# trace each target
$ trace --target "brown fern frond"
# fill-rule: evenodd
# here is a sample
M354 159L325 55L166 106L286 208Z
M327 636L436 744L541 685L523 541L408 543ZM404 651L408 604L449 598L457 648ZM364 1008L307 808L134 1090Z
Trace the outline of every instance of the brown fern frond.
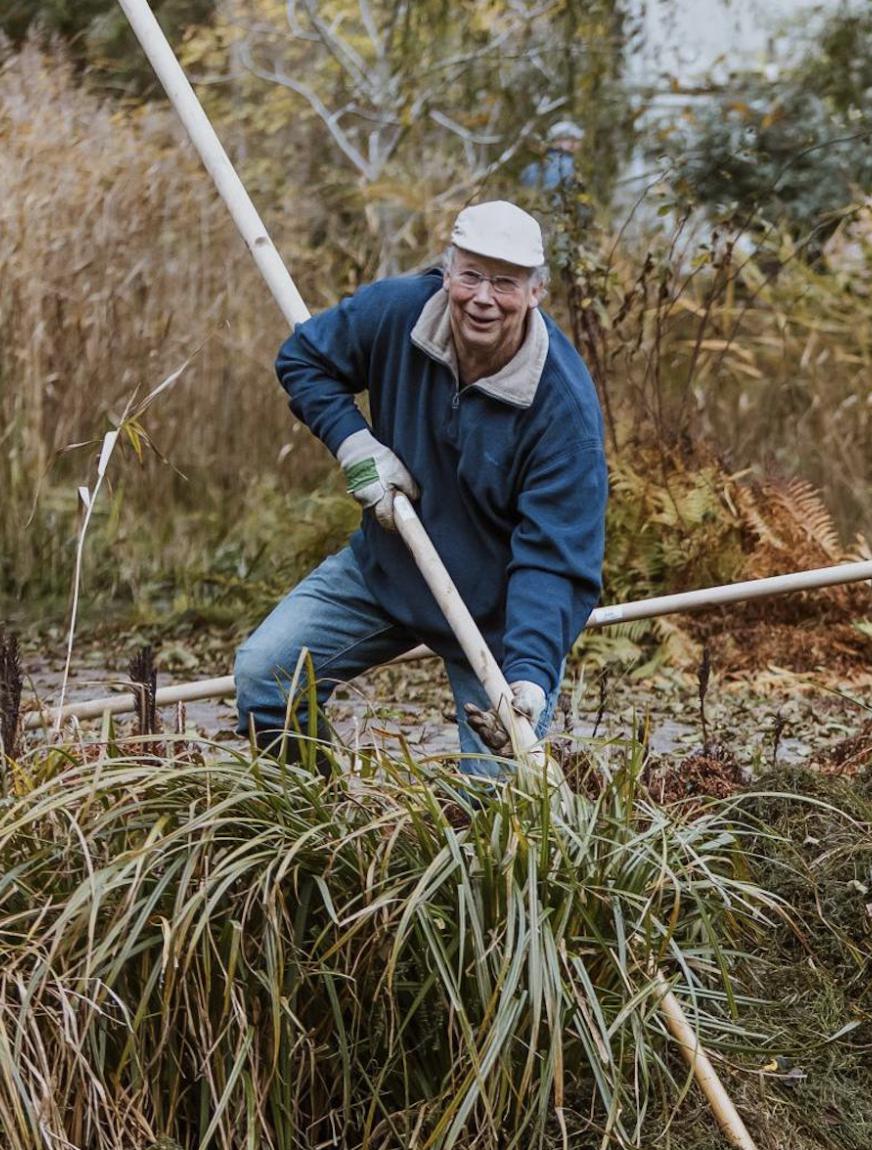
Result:
M735 505L739 513L743 528L750 531L758 542L778 550L784 549L785 544L775 530L764 512L760 510L759 502L763 502L764 496L759 486L755 484L743 484L737 486L732 493Z
M733 490L733 502L739 515L743 530L749 532L756 542L780 551L785 544L764 512L760 508L762 493L757 483L741 483Z
M842 550L836 526L818 491L806 480L795 478L783 484L769 484L766 489L782 514L792 536L797 539L805 539L828 558L836 561L842 557Z

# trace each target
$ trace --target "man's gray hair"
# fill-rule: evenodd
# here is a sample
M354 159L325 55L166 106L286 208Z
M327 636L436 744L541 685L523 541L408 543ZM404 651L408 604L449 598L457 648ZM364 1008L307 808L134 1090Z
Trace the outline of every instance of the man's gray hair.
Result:
M547 287L550 277L550 272L547 264L543 264L529 270L531 279L534 284L540 284L544 287ZM441 263L443 270L450 272L453 266L455 254L457 250L457 246L452 244L448 246L443 255Z

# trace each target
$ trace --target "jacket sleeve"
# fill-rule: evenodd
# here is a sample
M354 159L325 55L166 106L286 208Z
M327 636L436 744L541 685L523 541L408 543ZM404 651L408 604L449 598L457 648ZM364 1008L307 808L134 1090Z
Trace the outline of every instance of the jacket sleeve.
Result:
M350 435L369 426L354 401L355 395L367 389L369 382L369 367L378 311L373 298L374 289L371 285L322 313L298 325L292 335L282 344L276 363L276 371L279 381L289 396L291 410L335 454L340 444Z
M548 455L544 443L532 461L517 501L520 519L512 534L507 592L503 671L508 681L527 680L537 683L548 693L558 686L561 664L585 624L599 596L604 548L604 521L608 482L602 443L590 440L555 456Z

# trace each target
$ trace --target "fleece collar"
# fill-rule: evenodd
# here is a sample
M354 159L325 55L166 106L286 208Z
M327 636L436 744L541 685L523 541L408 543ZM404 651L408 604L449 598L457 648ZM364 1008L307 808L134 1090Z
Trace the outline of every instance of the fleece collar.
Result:
M538 308L531 311L524 340L515 356L496 374L478 379L473 386L494 398L519 407L528 407L533 403L549 349L548 331ZM426 303L411 332L412 342L431 357L448 366L459 381L458 364L450 327L447 291L439 290Z

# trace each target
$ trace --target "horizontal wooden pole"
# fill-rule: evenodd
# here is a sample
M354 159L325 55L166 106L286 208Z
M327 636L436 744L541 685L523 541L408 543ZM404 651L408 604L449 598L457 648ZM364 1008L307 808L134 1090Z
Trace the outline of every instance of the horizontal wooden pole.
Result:
M862 561L801 572L597 608L591 614L587 627L601 627L623 622L728 605L788 593L872 580L872 561ZM215 698L234 697L235 689L233 676L225 676L157 689L156 705L160 707ZM103 715L131 712L136 709L136 697L131 693L119 693L110 696L64 706L60 717L93 718ZM46 708L25 714L24 729L47 728L57 721L57 713ZM426 647L420 645L393 662L408 661L434 655Z
M159 688L155 695L156 707L162 707L211 699L230 698L235 697L235 684L233 675L229 675ZM105 714L119 714L136 711L138 704L138 696L132 692L120 692L80 703L67 704L61 711L60 719L75 718L82 720L100 717ZM29 731L44 726L48 729L57 721L59 715L48 707L40 710L27 712L24 718L24 728ZM417 660L434 654L427 647L419 646L395 659L393 663Z
M819 589L832 586L872 580L872 561L859 561L805 571L746 581L596 608L591 614L587 627L603 626L627 621L657 617L668 614L694 611L793 592Z

